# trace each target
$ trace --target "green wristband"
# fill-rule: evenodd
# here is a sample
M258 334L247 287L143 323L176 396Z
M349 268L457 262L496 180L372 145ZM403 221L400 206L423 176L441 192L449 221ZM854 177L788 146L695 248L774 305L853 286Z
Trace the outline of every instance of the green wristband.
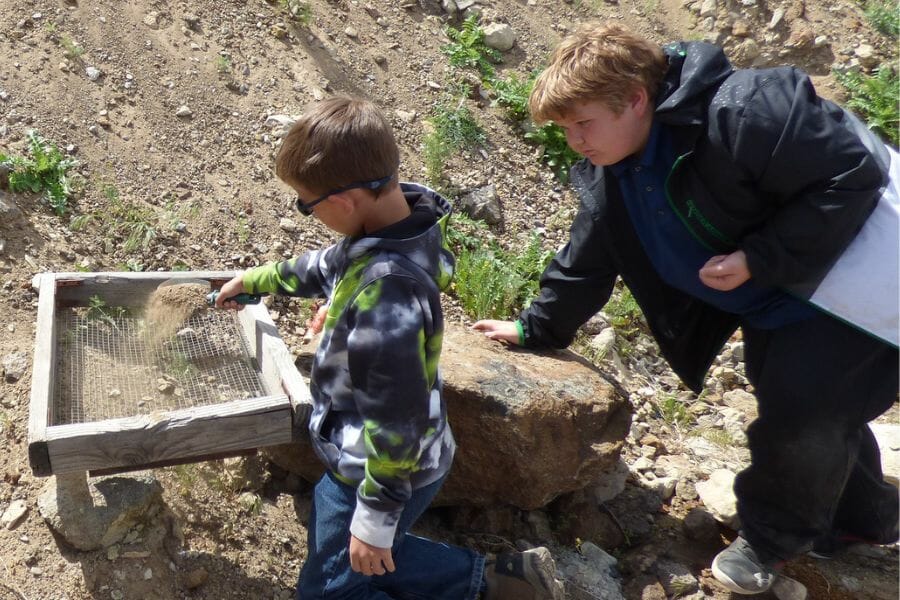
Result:
M519 319L514 322L518 335L518 345L522 346L525 342L525 336L523 324Z

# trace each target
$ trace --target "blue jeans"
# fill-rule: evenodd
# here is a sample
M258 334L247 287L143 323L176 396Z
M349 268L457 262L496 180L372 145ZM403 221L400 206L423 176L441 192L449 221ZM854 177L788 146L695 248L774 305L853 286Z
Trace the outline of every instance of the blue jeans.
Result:
M410 535L408 530L429 505L443 483L443 478L421 489L414 490L400 518L392 551L396 571L379 576L367 576L351 571L349 559L349 528L356 504L356 488L342 483L328 471L315 486L308 528L308 555L299 577L296 600L342 599L393 600L474 600L481 589L485 557L471 550Z

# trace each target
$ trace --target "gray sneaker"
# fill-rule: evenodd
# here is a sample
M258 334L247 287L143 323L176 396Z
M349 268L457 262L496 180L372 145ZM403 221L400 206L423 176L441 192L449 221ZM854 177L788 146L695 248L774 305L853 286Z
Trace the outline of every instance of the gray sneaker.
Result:
M750 595L762 593L768 590L777 578L781 563L777 561L763 560L744 538L738 536L731 545L716 556L712 564L712 570L714 578L734 593Z
M496 555L489 554L486 558L484 574L485 588L482 596L483 600L564 600L564 589L563 584L555 579L556 567L554 559L548 549L543 546L526 551Z

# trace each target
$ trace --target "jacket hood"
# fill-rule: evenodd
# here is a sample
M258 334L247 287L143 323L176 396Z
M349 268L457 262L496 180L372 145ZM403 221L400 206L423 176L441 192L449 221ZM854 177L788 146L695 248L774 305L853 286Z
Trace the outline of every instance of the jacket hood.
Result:
M454 270L454 258L448 247L446 230L452 210L451 204L437 192L421 184L400 182L401 189L411 209L420 210L424 207L435 215L436 223L413 236L401 239L370 236L348 240L347 257L352 260L372 251L395 253L408 259L428 273L437 284L439 289L445 289L450 283Z
M663 49L669 63L669 67L658 94L656 114L664 118L667 123L675 125L697 125L705 122L707 106L702 100L710 95L734 70L724 53L718 46L702 42L677 42L666 45Z

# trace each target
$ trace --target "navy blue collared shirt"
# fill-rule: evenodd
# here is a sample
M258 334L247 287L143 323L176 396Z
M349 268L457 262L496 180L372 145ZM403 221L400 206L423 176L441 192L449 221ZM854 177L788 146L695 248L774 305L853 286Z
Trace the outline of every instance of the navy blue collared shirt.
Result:
M723 292L704 285L699 278L699 269L715 254L703 245L691 234L672 209L666 197L665 182L674 164L676 158L668 128L654 122L647 144L640 156L631 156L609 167L617 179L631 220L649 258L660 276L670 285L726 312L738 315L751 327L770 329L814 316L818 312L811 306L775 287L762 287L755 284L752 278L734 290Z

